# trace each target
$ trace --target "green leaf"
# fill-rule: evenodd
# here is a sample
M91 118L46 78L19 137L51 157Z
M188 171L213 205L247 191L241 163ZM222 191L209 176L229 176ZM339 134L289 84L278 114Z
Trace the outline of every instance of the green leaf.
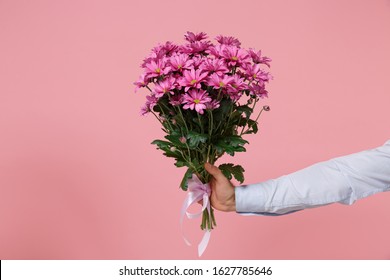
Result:
M180 185L180 188L185 191L187 191L188 187L187 181L191 178L193 173L191 169L189 167L184 175Z
M199 144L200 143L204 143L208 140L208 136L207 134L203 134L192 131L190 131L187 136L187 137L189 141L188 142L190 148L196 148Z
M232 105L232 101L229 99L222 99L220 102L220 107L217 109L213 110L213 118L215 122L222 122L226 121Z
M214 145L217 150L218 153L220 154L224 152L232 156L234 156L235 152L245 152L246 150L244 147L240 146L233 146L223 142L224 141L220 142L219 142Z
M245 114L246 118L249 119L251 114L252 114L253 111L254 110L247 105L241 105L243 106L239 106L235 109L241 114Z
M177 159L175 163L173 164L178 167L182 167L187 166L187 163L183 161Z
M218 153L222 153L225 152L233 157L235 152L244 152L247 150L242 146L247 143L249 142L245 140L240 136L236 135L232 135L232 136L223 137L218 140L214 145L217 150Z
M219 168L225 176L227 178L230 180L231 180L234 175L234 177L235 179L241 183L245 182L244 181L244 171L245 171L243 167L239 165L234 165L230 163L226 163L228 164L221 164L219 167Z
M258 126L256 121L250 119L249 121L248 119L248 128L249 128L247 132L244 134L248 134L252 133L256 134L258 131Z
M171 142L174 146L179 147L186 147L186 144L181 142L180 139L182 136L181 134L177 133L171 133L170 135L166 135L165 138Z
M236 135L231 135L233 136L228 136L223 138L223 141L234 147L241 146L245 145L245 144L249 143L249 142L241 137L242 136Z
M158 148L165 151L170 149L171 143L167 141L159 140L154 140L154 141L150 143L156 145L157 145Z

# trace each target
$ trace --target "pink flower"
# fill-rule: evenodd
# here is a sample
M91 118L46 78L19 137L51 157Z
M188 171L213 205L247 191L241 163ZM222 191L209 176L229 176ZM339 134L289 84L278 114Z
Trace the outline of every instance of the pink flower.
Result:
M179 82L180 85L185 87L185 91L189 91L187 90L192 87L200 89L201 88L201 84L200 83L205 80L208 74L201 69L196 70L192 69L191 70L187 70L183 71L183 77Z
M253 84L249 86L250 92L250 94L254 95L258 97L263 98L268 97L268 92L265 90L264 86L257 84Z
M183 100L183 95L179 94L174 94L176 95L173 95L170 99L169 103L174 106L180 106L178 105L182 104Z
M269 68L270 66L269 62L273 61L270 58L266 57L261 57L261 50L258 52L257 52L253 49L249 49L249 55L250 55L252 59L255 64L266 64Z
M179 141L184 144L187 142L187 141L186 137L183 136L179 138Z
M192 54L202 53L208 51L210 47L212 44L208 41L197 41L195 42L189 43L189 44L182 47L181 50L181 51L185 53Z
M223 45L219 44L221 45L211 46L210 47L207 51L207 53L211 54L212 55L216 57L214 58L221 58L223 57L223 53L226 47L226 45Z
M227 61L229 66L240 66L248 62L249 56L247 52L243 49L239 48L235 46L227 46L223 51L222 57L223 56Z
M245 80L238 75L236 74L232 76L232 81L228 86L228 90L232 92L240 92L244 90L248 89L248 85L243 81Z
M209 72L209 74L215 73L220 76L224 75L224 74L229 72L229 69L227 68L225 63L223 59L212 59L208 58L210 59L205 59L204 62L200 67L202 69Z
M216 100L212 100L212 101L205 103L206 107L206 109L211 110L212 110L216 109L220 107L220 103Z
M206 33L202 32L199 33L187 32L184 36L187 41L191 43L198 41L200 41L206 39L208 37Z
M260 65L259 64L255 64L253 65L244 65L243 68L245 71L244 75L246 76L248 80L255 80L261 83L262 85L265 81L269 81L270 77L267 72L264 72L264 71L260 69Z
M175 87L175 79L172 77L170 77L156 84L153 91L156 97L159 98L163 96L164 94L169 93L174 94L174 92L172 91Z
M177 71L181 71L184 69L189 69L192 63L192 62L187 54L184 54L178 53L171 56L169 62L173 70Z
M145 67L146 69L145 73L147 78L151 78L156 77L167 74L171 71L171 67L167 66L166 65L166 59L161 59L159 60L153 60L146 64Z
M133 83L136 87L135 88L135 92L137 92L139 88L144 87L146 87L148 84L148 79L146 79L145 74L142 74L137 81Z
M140 114L142 115L145 115L150 112L157 103L158 100L153 94L149 96L146 96L147 102L146 100L145 106L144 104L141 108Z
M239 40L235 38L230 36L226 36L218 35L215 39L221 44L226 45L240 47L241 44Z
M187 109L196 110L199 114L203 114L205 112L202 110L206 109L206 107L205 103L211 102L212 100L208 95L206 91L202 90L191 89L188 93L184 95L183 100L183 105L184 103L183 109Z
M200 55L194 55L191 60L192 62L192 68L196 69L201 68L202 64L203 66L204 61L204 57Z
M167 41L164 45L160 45L159 47L159 51L164 53L166 55L164 56L168 56L178 49L178 46L175 44L169 41Z
M164 44L160 44L152 49L150 56L145 60L144 61L143 67L152 60L159 60L169 56L176 50L178 49L178 46L175 44L169 41L168 41Z
M240 99L243 94L242 92L234 91L227 91L227 93L232 101L235 102L236 102Z
M222 77L215 73L213 74L212 74L208 80L208 86L212 86L216 89L222 88L226 88L230 83L231 85L233 81L233 77L226 75L222 76Z

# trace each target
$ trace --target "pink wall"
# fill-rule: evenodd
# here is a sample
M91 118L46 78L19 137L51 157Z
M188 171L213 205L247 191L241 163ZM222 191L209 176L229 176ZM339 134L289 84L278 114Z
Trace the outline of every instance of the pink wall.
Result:
M144 101L144 91L134 94L132 83L140 73L139 64L153 46L160 42L171 40L181 43L185 31L205 31L212 37L220 34L237 36L245 47L258 48L273 59L271 70L275 78L270 85L270 98L264 102L273 109L262 117L261 133L249 138L248 152L237 156L232 161L245 165L247 184L280 176L319 161L381 145L390 138L389 128L390 78L390 0L368 0L222 1L140 1L79 1L29 1L1 0L0 7L0 259L197 259L196 248L186 246L182 240L179 225L179 212L185 193L177 189L184 170L175 168L172 160L164 157L149 143L163 134L153 116L139 117L139 109ZM203 259L390 259L390 193L384 193L359 201L351 206L333 205L280 217L244 217L234 213L217 213L217 226ZM198 220L185 223L186 233L196 242L201 236Z

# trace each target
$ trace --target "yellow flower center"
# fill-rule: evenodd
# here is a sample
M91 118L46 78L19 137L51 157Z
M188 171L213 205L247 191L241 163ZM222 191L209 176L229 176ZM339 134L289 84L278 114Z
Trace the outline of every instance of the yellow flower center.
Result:
M198 80L194 79L189 83L192 85L194 85L197 81Z
M219 84L220 87L224 87L226 85L221 81Z
M154 71L159 74L161 71L161 70L162 69L158 68Z
M237 61L239 59L235 56L233 56L232 59L233 61Z
M200 100L198 99L194 99L194 103L196 104L200 103Z

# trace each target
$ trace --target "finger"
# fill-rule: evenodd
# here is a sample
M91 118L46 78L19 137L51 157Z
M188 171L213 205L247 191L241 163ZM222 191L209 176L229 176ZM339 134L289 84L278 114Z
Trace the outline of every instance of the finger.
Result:
M207 172L212 175L215 179L220 181L221 180L225 180L226 178L223 174L219 168L209 163L205 163L205 165L204 165Z

